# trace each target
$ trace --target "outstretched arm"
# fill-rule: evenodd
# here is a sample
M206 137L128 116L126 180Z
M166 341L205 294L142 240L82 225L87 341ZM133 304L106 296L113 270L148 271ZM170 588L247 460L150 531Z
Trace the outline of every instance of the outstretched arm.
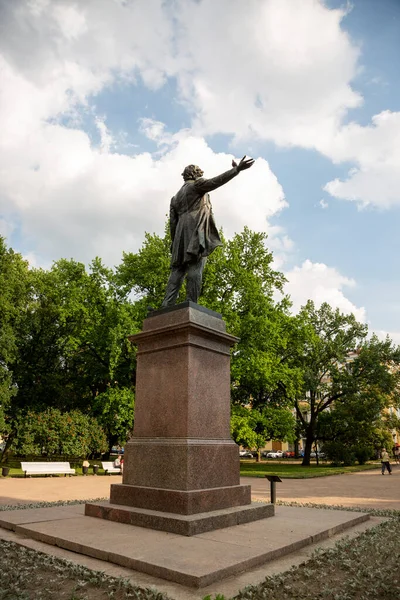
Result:
M235 161L232 161L232 166L233 168L213 178L209 179L200 178L194 182L194 186L199 193L204 194L218 188L225 184L236 176L237 176L240 171L250 168L254 163L254 159L246 159L243 157L238 166Z

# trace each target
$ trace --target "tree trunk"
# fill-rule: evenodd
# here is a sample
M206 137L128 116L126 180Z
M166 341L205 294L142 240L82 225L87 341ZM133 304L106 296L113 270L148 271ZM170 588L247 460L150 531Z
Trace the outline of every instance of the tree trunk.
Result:
M310 456L312 449L312 445L313 445L316 426L316 419L315 404L316 400L314 391L310 391L310 411L309 409L310 419L305 427L306 437L306 442L304 450L304 457L302 462L302 466L310 466Z
M8 437L3 450L1 453L0 463L5 462L7 458L8 453L12 443L15 437L15 433L13 433L8 436Z
M295 458L298 458L299 456L299 440L297 437L294 443L294 448Z
M112 452L112 448L114 445L114 441L110 434L108 437L108 450L104 457L105 460L110 460L111 452Z
M302 462L302 466L310 466L310 455L312 450L313 440L313 428L311 423L310 423L306 431L306 442L304 450L304 457Z

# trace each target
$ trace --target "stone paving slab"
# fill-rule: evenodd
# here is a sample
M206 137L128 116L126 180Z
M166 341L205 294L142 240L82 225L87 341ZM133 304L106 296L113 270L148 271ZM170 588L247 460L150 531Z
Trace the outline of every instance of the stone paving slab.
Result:
M15 511L2 512L2 521L7 523L19 534L63 548L187 586L200 588L281 557L367 520L370 515L344 511L277 506L275 517L189 537L81 516L73 516L69 507L46 508L33 510L31 523L24 521L22 516L16 524ZM43 515L38 523L38 511ZM60 519L54 520L56 510Z
M75 506L61 507L50 507L44 510L45 509L31 509L8 511L0 511L0 527L7 529L15 530L15 526L27 523L37 523L43 521L60 520L60 508L62 508L62 519L75 518L79 515L84 515L84 505L73 505Z
M228 599L238 594L240 590L249 585L258 585L268 576L272 576L290 569L309 559L316 548L321 549L332 548L338 540L345 536L349 538L353 538L365 531L382 523L385 519L372 516L370 519L334 535L327 539L308 545L297 551L248 570L207 586L199 589L191 588L111 563L73 552L56 546L52 546L36 540L22 536L10 530L0 529L0 539L10 541L27 548L60 558L95 571L100 571L112 577L121 577L128 580L134 585L144 588L151 588L163 593L176 600L203 600L204 596L209 595L213 597L220 593Z

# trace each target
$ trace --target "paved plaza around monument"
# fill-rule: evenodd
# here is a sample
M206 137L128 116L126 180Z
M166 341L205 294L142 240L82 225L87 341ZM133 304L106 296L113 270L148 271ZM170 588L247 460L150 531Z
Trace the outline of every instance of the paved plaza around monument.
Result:
M2 525L16 530L0 528L0 537L18 542L30 547L65 558L111 575L128 577L138 585L153 586L175 598L203 598L205 594L223 593L229 597L250 583L257 583L266 576L285 570L308 558L313 548L330 546L342 535L354 535L380 522L376 517L364 521L365 516L351 512L276 506L276 517L245 525L202 534L191 538L108 522L83 516L83 505L55 508L0 512ZM382 476L379 469L359 473L311 479L284 480L278 487L278 499L292 501L351 507L399 509L400 467L394 464L392 476ZM4 504L31 503L43 501L72 500L108 497L110 483L120 482L120 476L87 476L89 477L16 478L0 479L0 502ZM264 479L242 478L242 483L252 485L252 499L265 501L269 499L268 485ZM176 560L180 562L181 584L161 579L163 566L173 568ZM153 565L147 573L134 570L135 561L140 566L141 558ZM92 545L88 556L82 552L88 539ZM61 547L50 545L55 543L55 536L62 538ZM340 534L340 530L353 524L354 525ZM230 562L232 555L237 563Z
M393 465L392 476L382 476L379 469L335 476L304 479L284 479L277 487L277 500L317 503L350 507L385 509L400 509L400 465ZM45 501L52 502L60 500L85 500L109 497L110 483L121 483L121 477L117 475L109 476L90 476L83 477L14 478L0 479L0 504L26 504ZM269 483L263 478L241 478L241 483L251 485L253 500L269 501Z

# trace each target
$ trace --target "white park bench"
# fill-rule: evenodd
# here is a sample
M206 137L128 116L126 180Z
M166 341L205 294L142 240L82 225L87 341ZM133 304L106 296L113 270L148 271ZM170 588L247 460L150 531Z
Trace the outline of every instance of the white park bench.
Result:
M115 467L113 462L111 461L109 462L102 462L102 467L105 472L106 476L107 474L116 473L121 474L121 468L119 467Z
M68 475L75 474L75 469L70 467L70 463L66 462L21 462L21 467L25 474L25 478L28 475L55 475L61 474Z

